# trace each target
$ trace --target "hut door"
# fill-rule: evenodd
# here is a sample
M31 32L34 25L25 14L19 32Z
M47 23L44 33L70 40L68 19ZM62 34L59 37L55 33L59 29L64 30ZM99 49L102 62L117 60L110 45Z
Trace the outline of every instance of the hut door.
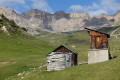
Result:
M68 67L69 67L70 59L70 58L69 54L65 54L65 66Z
M96 47L97 49L102 48L102 40L101 36L97 36L99 37L96 37Z

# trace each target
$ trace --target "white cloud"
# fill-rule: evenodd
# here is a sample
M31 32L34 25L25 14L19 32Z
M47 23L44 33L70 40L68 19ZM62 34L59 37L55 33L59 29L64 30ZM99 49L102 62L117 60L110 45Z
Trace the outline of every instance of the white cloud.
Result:
M28 0L0 0L0 7L5 7L14 8L16 11L16 9L18 6L19 5L20 5L25 8L29 8L28 4L27 6L25 2L26 1Z
M21 9L18 8L22 8L21 7L25 9L29 9L31 7L25 3L29 0L0 0L0 7L4 7L13 8L17 13L21 13L20 9L21 11Z
M17 7L18 8L18 6L21 6L25 8L26 9L32 8L42 10L47 12L51 12L52 14L53 11L49 5L48 4L46 0L0 0L0 7L7 7L14 8L16 10ZM32 5L28 5L27 2L31 2ZM18 10L18 9L17 9L17 10Z
M104 13L105 14L107 14L107 11L105 10L100 9L100 10L93 11L89 11L89 15L92 16L98 16Z
M108 13L113 13L117 11L118 10L120 10L120 2L117 1L119 0L101 0L101 2L99 3L100 4L94 3L91 5L86 6L78 5L71 5L69 9L68 10L76 11L83 12L87 12L91 15L89 16L97 16L103 13L107 14Z
M76 5L74 5L70 6L69 10L76 11L87 11L92 9L96 9L100 7L95 3L94 2L91 6L87 5L89 6Z
M16 4L14 3L18 3L24 5L25 5L25 1L23 0L0 0L0 5L1 7L6 6L14 6Z
M85 11L83 6L79 5L73 5L71 6L70 6L69 10L76 11Z
M46 1L47 0L32 0L33 2L33 6L32 4L33 8L41 10L48 12L51 12L52 14L53 11Z
M101 3L102 8L107 10L111 10L115 11L120 9L120 2L119 2L116 0L102 0Z
M0 0L0 2L15 2L23 4L25 4L25 1L23 0Z

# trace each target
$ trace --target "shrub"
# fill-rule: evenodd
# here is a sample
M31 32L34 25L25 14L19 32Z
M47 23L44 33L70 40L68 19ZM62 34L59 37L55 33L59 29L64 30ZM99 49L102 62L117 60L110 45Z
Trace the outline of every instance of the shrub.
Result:
M21 29L25 31L27 31L27 29L23 27Z

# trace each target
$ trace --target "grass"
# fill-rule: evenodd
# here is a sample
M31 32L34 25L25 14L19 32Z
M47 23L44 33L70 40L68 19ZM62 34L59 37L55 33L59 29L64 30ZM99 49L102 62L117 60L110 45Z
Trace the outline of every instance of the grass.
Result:
M117 50L116 52L115 50L115 54L113 50L112 53L114 53L114 55L118 55L116 56L118 57L111 60L105 62L93 64L78 65L78 66L66 68L65 70L59 71L54 71L48 72L44 70L47 68L43 67L42 69L37 69L39 70L29 72L29 75L25 76L24 74L23 76L24 78L22 79L20 75L19 77L17 76L13 76L15 77L11 78L11 80L119 80L120 78L120 67L119 69L120 65L119 63L120 57L120 51ZM116 53L117 51L118 53Z
M118 38L117 40L115 39L109 40L111 48L113 48L113 52L112 50L111 52L114 57L116 56L117 57L113 59L105 62L94 64L89 64L91 65L85 64L67 68L65 70L59 71L55 71L47 72L46 70L46 66L42 66L46 64L46 56L47 54L58 46L67 42L68 45L77 52L79 53L78 58L78 62L82 61L87 60L87 52L89 48L89 36L87 32L83 31L84 32L78 32L70 34L63 34L65 33L57 34L44 34L47 36L42 36L38 38L40 39L32 38L26 38L24 37L20 38L15 36L7 37L3 35L0 35L0 62L7 62L9 63L1 64L0 65L0 80L44 80L120 80L120 66L119 62L120 58L120 42Z
M9 37L1 35L0 34L1 39L0 37L0 64L1 62L0 67L0 80L5 79L7 77L12 76L25 70L27 70L32 67L37 67L41 65L38 63L45 63L45 58L47 53L51 51L53 49L47 42L34 39L24 39L23 37L23 39L13 36L14 37Z

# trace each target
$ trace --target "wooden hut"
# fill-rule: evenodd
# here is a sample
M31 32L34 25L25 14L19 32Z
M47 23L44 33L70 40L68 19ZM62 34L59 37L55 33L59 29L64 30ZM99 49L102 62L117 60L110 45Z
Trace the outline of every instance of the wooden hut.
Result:
M108 47L108 38L110 38L110 35L103 32L98 31L87 28L85 28L88 32L90 36L90 48L91 48L88 52L88 64L100 62L106 61L110 59L111 58L110 53Z
M72 66L78 65L77 64L77 55L78 53L71 49L66 45L62 45L60 46L51 52L47 55L47 71L58 70L62 70L67 67Z
M85 28L88 32L90 36L91 47L90 45L91 49L99 49L108 48L108 38L110 38L110 35L102 32L96 31L91 29Z

